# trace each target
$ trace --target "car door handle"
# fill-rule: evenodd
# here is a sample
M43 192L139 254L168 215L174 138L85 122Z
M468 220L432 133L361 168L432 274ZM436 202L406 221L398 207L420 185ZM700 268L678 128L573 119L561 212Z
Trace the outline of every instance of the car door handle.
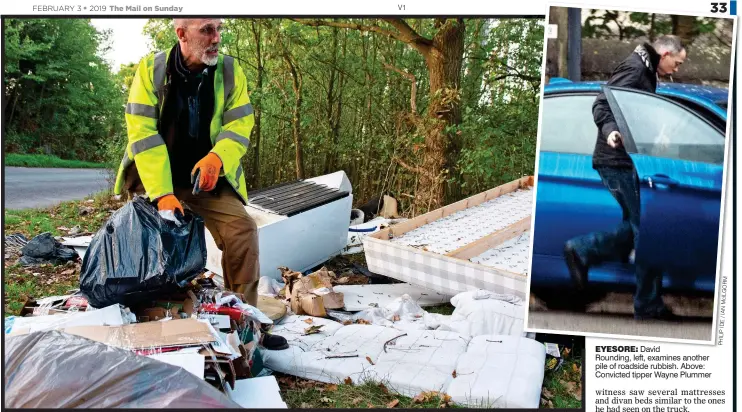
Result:
M664 174L655 174L651 176L645 177L645 180L648 184L650 188L655 188L659 185L663 185L669 187L676 187L680 184L677 180L673 179L668 176Z

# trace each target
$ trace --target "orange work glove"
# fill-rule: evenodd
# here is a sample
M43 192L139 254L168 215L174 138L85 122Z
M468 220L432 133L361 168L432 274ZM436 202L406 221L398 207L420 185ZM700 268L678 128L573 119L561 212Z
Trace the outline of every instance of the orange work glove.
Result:
M184 215L184 210L179 200L172 194L168 194L158 199L157 205L159 211L172 211L173 213L178 209L183 217Z
M213 153L209 153L197 163L192 171L191 179L194 184L194 176L198 170L200 170L199 185L200 190L209 192L214 189L218 180L221 169L223 164L219 156Z

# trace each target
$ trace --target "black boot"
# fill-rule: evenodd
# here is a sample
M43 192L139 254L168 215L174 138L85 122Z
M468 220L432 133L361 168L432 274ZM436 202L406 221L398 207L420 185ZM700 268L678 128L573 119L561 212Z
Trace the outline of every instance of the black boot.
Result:
M587 282L588 267L582 261L573 245L569 242L566 242L564 250L564 257L574 284L577 290L581 291L585 289Z
M289 348L287 340L281 336L268 333L264 333L261 340L261 344L265 349L272 350L284 350Z
M641 321L646 320L655 320L677 322L682 322L683 318L675 314L667 307L663 307L663 308L657 311L652 313L642 314L635 314L634 318Z

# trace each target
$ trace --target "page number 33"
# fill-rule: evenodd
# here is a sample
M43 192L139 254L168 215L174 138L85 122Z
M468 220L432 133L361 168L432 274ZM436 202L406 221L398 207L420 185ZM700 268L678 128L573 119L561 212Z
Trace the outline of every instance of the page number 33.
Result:
M711 12L714 13L725 13L728 11L727 7L727 3L722 3L712 2L711 5Z

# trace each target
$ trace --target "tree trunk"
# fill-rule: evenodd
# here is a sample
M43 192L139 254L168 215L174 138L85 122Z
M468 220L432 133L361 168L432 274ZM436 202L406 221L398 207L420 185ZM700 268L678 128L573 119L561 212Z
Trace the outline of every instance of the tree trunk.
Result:
M331 168L334 167L334 160L337 150L337 145L334 139L333 133L334 125L335 95L337 54L338 44L338 33L339 29L333 26L332 55L329 78L329 84L327 94L326 119L328 124L329 136L332 143L325 161L324 174L330 173Z
M650 26L649 28L648 35L650 43L654 42L656 38L655 34L656 14L652 12L650 19Z
M450 149L453 136L445 130L450 126L459 124L461 120L460 103L460 81L465 35L465 26L462 19L449 19L444 21L439 20L436 24L438 30L433 39L432 47L426 58L430 84L429 91L428 123L426 132L424 153L420 173L420 190L416 197L416 208L418 212L431 210L442 206L444 202L446 181L449 168L453 166L456 159Z
M12 123L17 105L18 97L19 99L20 93L16 90L14 90L14 94L13 102L11 107L11 111L6 124L6 127L9 128Z
M252 176L252 187L257 188L261 187L260 164L261 121L261 112L260 101L254 102L254 112L255 122L252 140L253 141ZM251 26L256 47L257 69L256 89L262 94L264 69L261 51L262 34L259 26L253 19Z
M447 167L454 164L455 160L450 152L450 143L452 139L448 127L459 123L461 119L460 106L460 82L465 36L465 26L463 18L449 19L437 19L434 26L435 34L432 40L421 35L401 18L386 18L386 22L397 30L388 30L376 24L366 25L362 23L318 20L296 20L305 25L338 27L376 33L398 40L412 47L424 57L429 75L429 100L428 112L418 131L426 137L422 163L412 166L397 158L397 163L418 175L419 188L415 197L415 210L419 212L439 207L443 204L445 196L445 182L448 172Z
M565 7L552 7L552 13L555 13L556 24L558 24L557 32L558 54L558 69L559 77L568 78L568 9Z
M295 163L296 179L305 179L303 159L302 141L301 134L301 115L302 93L302 81L301 76L291 58L287 50L284 49L283 57L290 71L292 79L292 85L295 97L292 120L292 131L295 148Z
M695 25L696 17L692 16L672 15L672 33L680 38L685 45L688 46L697 34L695 29Z

